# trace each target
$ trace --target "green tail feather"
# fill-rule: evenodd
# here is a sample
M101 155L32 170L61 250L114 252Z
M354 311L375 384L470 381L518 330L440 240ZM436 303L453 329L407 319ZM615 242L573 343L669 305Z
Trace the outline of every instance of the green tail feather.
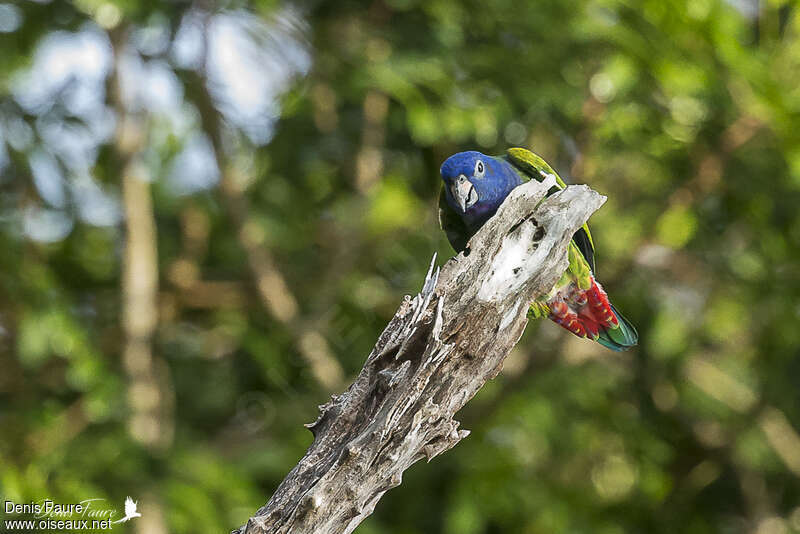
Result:
M635 327L621 314L617 310L612 303L611 307L619 321L619 327L612 330L601 330L599 337L597 341L604 346L612 350L619 351L623 351L637 344L638 340L638 334Z

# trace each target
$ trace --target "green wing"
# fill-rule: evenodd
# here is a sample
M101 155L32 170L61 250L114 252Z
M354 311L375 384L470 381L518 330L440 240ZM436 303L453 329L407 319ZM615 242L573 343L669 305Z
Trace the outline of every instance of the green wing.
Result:
M439 196L439 220L440 226L444 231L451 245L456 252L460 252L465 249L468 241L472 236L472 234L459 216L447 203L445 197L444 188L443 186Z
M567 186L556 172L539 156L523 148L510 148L504 158L515 167L525 180L525 176L541 181L543 178L542 173L555 175L557 185L548 193L551 194ZM597 341L606 347L616 351L624 350L638 343L638 334L633 324L622 315L612 304L611 307L621 326L611 330L601 329ZM595 271L594 254L594 245L588 225L584 224L573 236L573 243L588 264L594 274ZM583 278L580 274L580 262L570 254L570 264L569 273L579 282ZM540 304L533 303L532 308L532 317L546 315L547 311L542 312Z
M537 181L542 181L543 177L540 172L554 175L559 189L563 189L567 186L560 177L549 165L544 159L529 150L522 148L511 148L507 150L506 157L509 162L529 177L537 179Z
M529 150L522 148L509 148L504 158L520 172L524 179L535 179L541 182L544 177L541 173L554 175L557 185L548 193L551 194L566 187L565 183L560 177L544 159ZM573 241L589 264L593 273L595 272L594 249L593 240L588 225L584 224L573 236Z

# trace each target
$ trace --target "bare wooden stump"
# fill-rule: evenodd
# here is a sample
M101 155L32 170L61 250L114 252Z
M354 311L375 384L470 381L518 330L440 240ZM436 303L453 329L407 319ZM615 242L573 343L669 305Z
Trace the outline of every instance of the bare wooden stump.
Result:
M408 295L380 337L360 373L348 390L321 406L319 419L309 426L315 439L304 456L285 478L267 504L234 533L245 534L278 533L350 533L368 516L386 491L401 484L403 472L417 460L432 458L449 449L470 433L460 428L453 415L490 379L498 374L505 358L524 332L528 302L549 291L568 266L566 248L573 234L606 199L586 186L571 186L545 199L547 191L555 184L552 175L542 182L532 181L515 189L496 213L471 240L466 255L462 253L447 262L439 271L433 260L421 292L412 299Z

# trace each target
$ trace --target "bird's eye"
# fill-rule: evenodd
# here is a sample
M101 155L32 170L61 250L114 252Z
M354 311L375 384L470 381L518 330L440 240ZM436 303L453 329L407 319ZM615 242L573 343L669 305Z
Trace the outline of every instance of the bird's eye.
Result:
M477 160L475 168L475 172L474 173L476 177L483 177L485 169L484 168L484 164L481 160Z

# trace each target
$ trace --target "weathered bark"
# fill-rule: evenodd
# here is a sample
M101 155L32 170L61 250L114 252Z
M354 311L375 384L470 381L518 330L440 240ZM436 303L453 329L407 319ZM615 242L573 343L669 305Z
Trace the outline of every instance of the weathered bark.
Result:
M421 292L413 298L407 296L376 344L350 389L323 405L318 420L309 426L315 439L303 458L286 477L267 504L236 532L242 534L271 533L350 533L366 518L386 491L400 484L404 470L422 458L430 459L454 446L470 432L460 429L453 415L489 380L500 372L504 358L518 341L526 325L528 302L550 290L567 266L566 247L573 234L606 199L586 186L571 186L541 201L554 182L552 176L542 183L533 181L515 189L491 220L472 238L467 255L461 254L434 270L435 256Z

